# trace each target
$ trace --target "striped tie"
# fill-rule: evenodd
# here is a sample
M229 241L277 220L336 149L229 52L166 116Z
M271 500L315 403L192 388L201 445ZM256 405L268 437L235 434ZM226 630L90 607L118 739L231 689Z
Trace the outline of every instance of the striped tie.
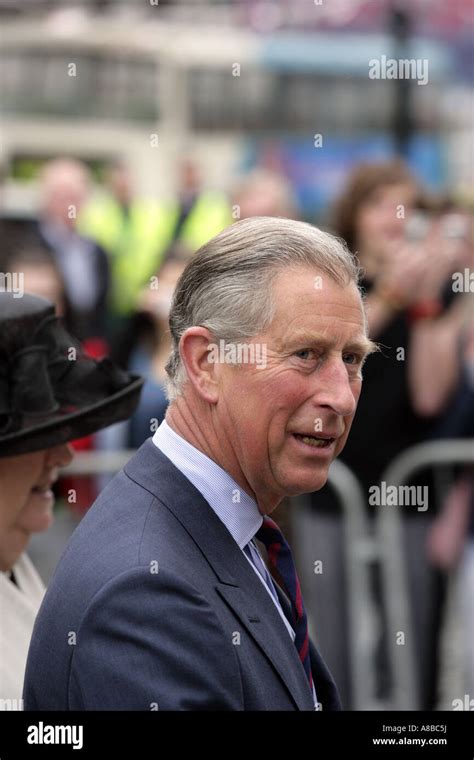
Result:
M290 600L293 614L293 625L295 632L295 638L294 642L311 688L313 684L310 661L308 625L301 592L300 585L290 547L276 523L269 516L264 516L262 525L256 534L256 538L262 542L267 548L269 562L272 568L276 569L286 592Z

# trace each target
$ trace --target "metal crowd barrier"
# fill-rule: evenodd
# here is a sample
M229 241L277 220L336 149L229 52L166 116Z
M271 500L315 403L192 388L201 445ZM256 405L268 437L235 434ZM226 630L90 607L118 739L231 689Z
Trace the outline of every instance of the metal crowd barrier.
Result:
M328 481L338 497L345 514L345 546L350 634L350 669L353 710L384 709L375 696L375 679L374 655L378 617L370 587L369 566L377 556L377 547L372 535L368 519L364 492L358 480L350 468L341 461L335 460L330 467Z
M359 481L349 467L339 460L335 460L331 465L329 471L328 482L343 512L344 554L345 580L347 591L347 607L349 622L348 649L349 675L351 698L351 710L384 710L384 706L376 696L376 685L374 659L378 627L378 616L370 584L370 566L377 557L377 548L371 529L367 512L365 495ZM291 498L293 516L297 519L298 511L307 505L309 498L307 494Z
M387 506L379 508L376 525L376 536L381 563L384 594L386 603L388 623L388 652L393 678L393 692L389 709L400 710L417 710L421 708L417 674L418 670L416 661L414 645L414 629L411 612L409 580L407 576L400 507ZM474 463L474 440L456 440L452 439L419 444L406 450L393 460L381 477L381 481L396 487L409 484L417 472L428 467ZM395 631L405 631L405 646L397 645Z
M76 452L71 463L61 471L61 475L99 475L114 474L118 472L137 451L133 450L108 451Z

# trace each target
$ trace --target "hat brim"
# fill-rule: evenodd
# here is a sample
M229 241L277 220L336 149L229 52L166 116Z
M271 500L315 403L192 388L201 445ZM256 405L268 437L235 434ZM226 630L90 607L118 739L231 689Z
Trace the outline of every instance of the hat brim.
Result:
M0 442L0 458L15 456L42 450L84 437L113 424L127 419L132 415L138 404L144 379L137 375L130 375L133 379L127 386L116 393L91 405L46 422L24 428L19 432L3 436Z

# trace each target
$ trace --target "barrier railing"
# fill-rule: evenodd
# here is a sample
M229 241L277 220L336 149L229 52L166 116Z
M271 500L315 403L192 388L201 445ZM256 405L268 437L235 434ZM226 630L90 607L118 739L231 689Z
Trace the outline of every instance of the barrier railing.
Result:
M400 508L390 506L381 508L376 519L376 537L381 562L383 587L387 610L388 628L388 653L393 679L393 692L389 709L400 710L420 710L420 693L417 675L418 671L414 646L414 629L410 605L409 580L407 576ZM443 465L474 464L474 440L456 440L452 439L419 444L406 450L392 461L382 476L381 481L396 487L408 484L416 473L425 468ZM395 634L398 630L406 633L404 646L398 646Z
M65 475L96 475L113 474L119 471L136 452L133 450L107 451L77 452L72 461L61 473Z
M374 657L378 627L378 615L370 586L370 566L377 557L377 549L368 519L365 496L359 481L349 467L339 460L335 460L331 465L329 471L328 482L343 512L344 556L345 580L347 591L347 607L349 623L348 652L351 710L381 710L385 707L376 696L376 686ZM309 497L304 495L291 498L293 516L297 519L299 509L304 507L308 502Z
M372 534L368 520L364 493L358 480L350 468L340 461L335 459L330 468L328 481L338 497L345 514L345 548L347 576L349 625L351 632L350 639L350 666L352 701L354 710L383 709L383 705L376 699L375 693L376 685L375 680L374 655L377 625L377 614L370 587L369 566L377 556L377 547Z

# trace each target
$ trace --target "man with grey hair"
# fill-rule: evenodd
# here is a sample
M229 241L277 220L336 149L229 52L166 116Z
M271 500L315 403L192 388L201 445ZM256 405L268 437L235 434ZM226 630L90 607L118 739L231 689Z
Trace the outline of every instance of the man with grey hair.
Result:
M188 264L176 287L170 315L173 349L167 366L170 402L165 421L101 494L74 534L51 583L37 621L29 656L24 694L26 710L134 709L139 710L340 710L336 687L321 657L308 636L307 619L290 548L270 514L284 497L319 490L327 480L329 465L345 444L360 395L362 364L373 346L367 337L363 305L357 284L358 268L342 242L307 224L279 218L255 217L235 223L202 247ZM261 555L266 546L267 565Z

